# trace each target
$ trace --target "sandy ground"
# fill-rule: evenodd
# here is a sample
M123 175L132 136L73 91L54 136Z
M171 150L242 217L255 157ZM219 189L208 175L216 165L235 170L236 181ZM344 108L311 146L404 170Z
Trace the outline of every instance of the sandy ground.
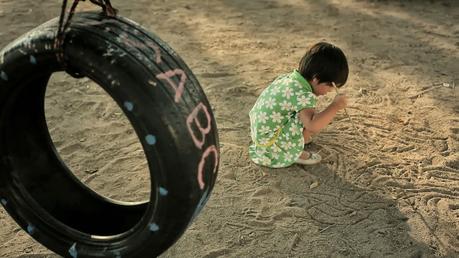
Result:
M221 165L217 182L208 205L183 236L163 257L459 257L459 79L459 1L407 1L333 0L311 1L289 0L182 0L174 1L148 0L118 1L113 3L123 15L135 20L167 41L184 59L199 79L214 109L221 142ZM341 112L332 124L314 139L311 149L320 150L325 160L321 165L308 167L296 166L276 170L259 167L249 161L247 147L250 142L248 112L263 88L278 74L289 72L294 68L307 47L320 40L332 41L344 50L350 63L350 77L344 91L350 98L349 112L351 121ZM148 173L140 144L121 111L96 85L85 79L78 81L57 73L52 80L47 93L46 112L51 134L63 158L81 180L103 195L122 200L142 200L148 197ZM0 0L0 48L27 31L58 14L60 1ZM25 234L0 208L0 257L57 257ZM320 99L320 107L327 105L333 96ZM84 4L80 10L93 8L88 4Z

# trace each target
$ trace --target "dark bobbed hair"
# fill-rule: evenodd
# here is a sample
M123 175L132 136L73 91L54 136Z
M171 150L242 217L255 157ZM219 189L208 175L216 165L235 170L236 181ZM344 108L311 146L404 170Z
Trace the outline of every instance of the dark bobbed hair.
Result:
M347 60L341 49L327 42L319 42L311 47L302 58L299 64L299 73L306 79L310 81L317 77L319 83L326 82L332 83L333 82L339 87L343 86L346 82L348 77L349 71Z

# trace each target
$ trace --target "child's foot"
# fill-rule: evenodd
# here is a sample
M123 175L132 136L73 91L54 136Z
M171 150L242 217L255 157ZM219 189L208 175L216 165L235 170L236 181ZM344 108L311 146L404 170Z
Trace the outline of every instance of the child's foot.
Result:
M306 151L309 147L309 146L312 142L312 138L311 137L306 141L305 142L303 146L303 150Z
M321 156L317 153L315 153L307 151L303 151L299 158L298 158L296 162L297 164L306 165L312 165L320 163L321 159Z

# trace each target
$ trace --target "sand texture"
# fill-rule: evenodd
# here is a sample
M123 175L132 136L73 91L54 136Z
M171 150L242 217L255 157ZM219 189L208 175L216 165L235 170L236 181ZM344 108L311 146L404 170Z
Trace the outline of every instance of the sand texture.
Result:
M219 131L221 154L219 175L210 200L202 212L178 242L161 257L459 257L459 68L459 1L333 0L312 1L290 0L136 0L130 1L112 0L121 14L136 21L168 42L191 68L199 80L213 108ZM293 71L308 46L323 39L341 47L348 57L350 68L349 82L341 91L349 96L348 112L351 120L341 111L332 124L315 137L309 148L320 152L325 161L316 166L294 166L283 169L270 169L257 166L250 161L247 148L250 142L248 113L258 96L271 80L280 74ZM136 136L120 109L98 86L87 79L77 80L57 73L51 80L47 93L46 112L52 137L62 157L81 180L103 195L122 200L142 200L149 197L149 177L143 152ZM0 0L0 47L60 13L60 1ZM58 257L32 239L0 207L0 257ZM333 94L320 98L319 109L323 108L334 98ZM79 10L96 9L85 1Z

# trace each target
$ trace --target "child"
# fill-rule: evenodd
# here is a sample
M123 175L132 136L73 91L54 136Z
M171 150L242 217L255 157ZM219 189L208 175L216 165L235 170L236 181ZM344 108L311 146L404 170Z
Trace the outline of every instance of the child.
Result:
M330 105L320 113L315 113L316 97L327 94L336 87L341 87L346 83L349 71L347 60L341 49L329 43L321 42L311 47L300 61L299 68L291 73L279 76L262 92L249 114L251 126L251 136L253 143L249 148L249 155L256 164L276 168L289 166L295 163L306 165L316 164L321 161L320 154L304 151L304 143L310 141L311 134L316 134L330 123L338 111L345 108L347 104L347 99L345 95L338 94Z

